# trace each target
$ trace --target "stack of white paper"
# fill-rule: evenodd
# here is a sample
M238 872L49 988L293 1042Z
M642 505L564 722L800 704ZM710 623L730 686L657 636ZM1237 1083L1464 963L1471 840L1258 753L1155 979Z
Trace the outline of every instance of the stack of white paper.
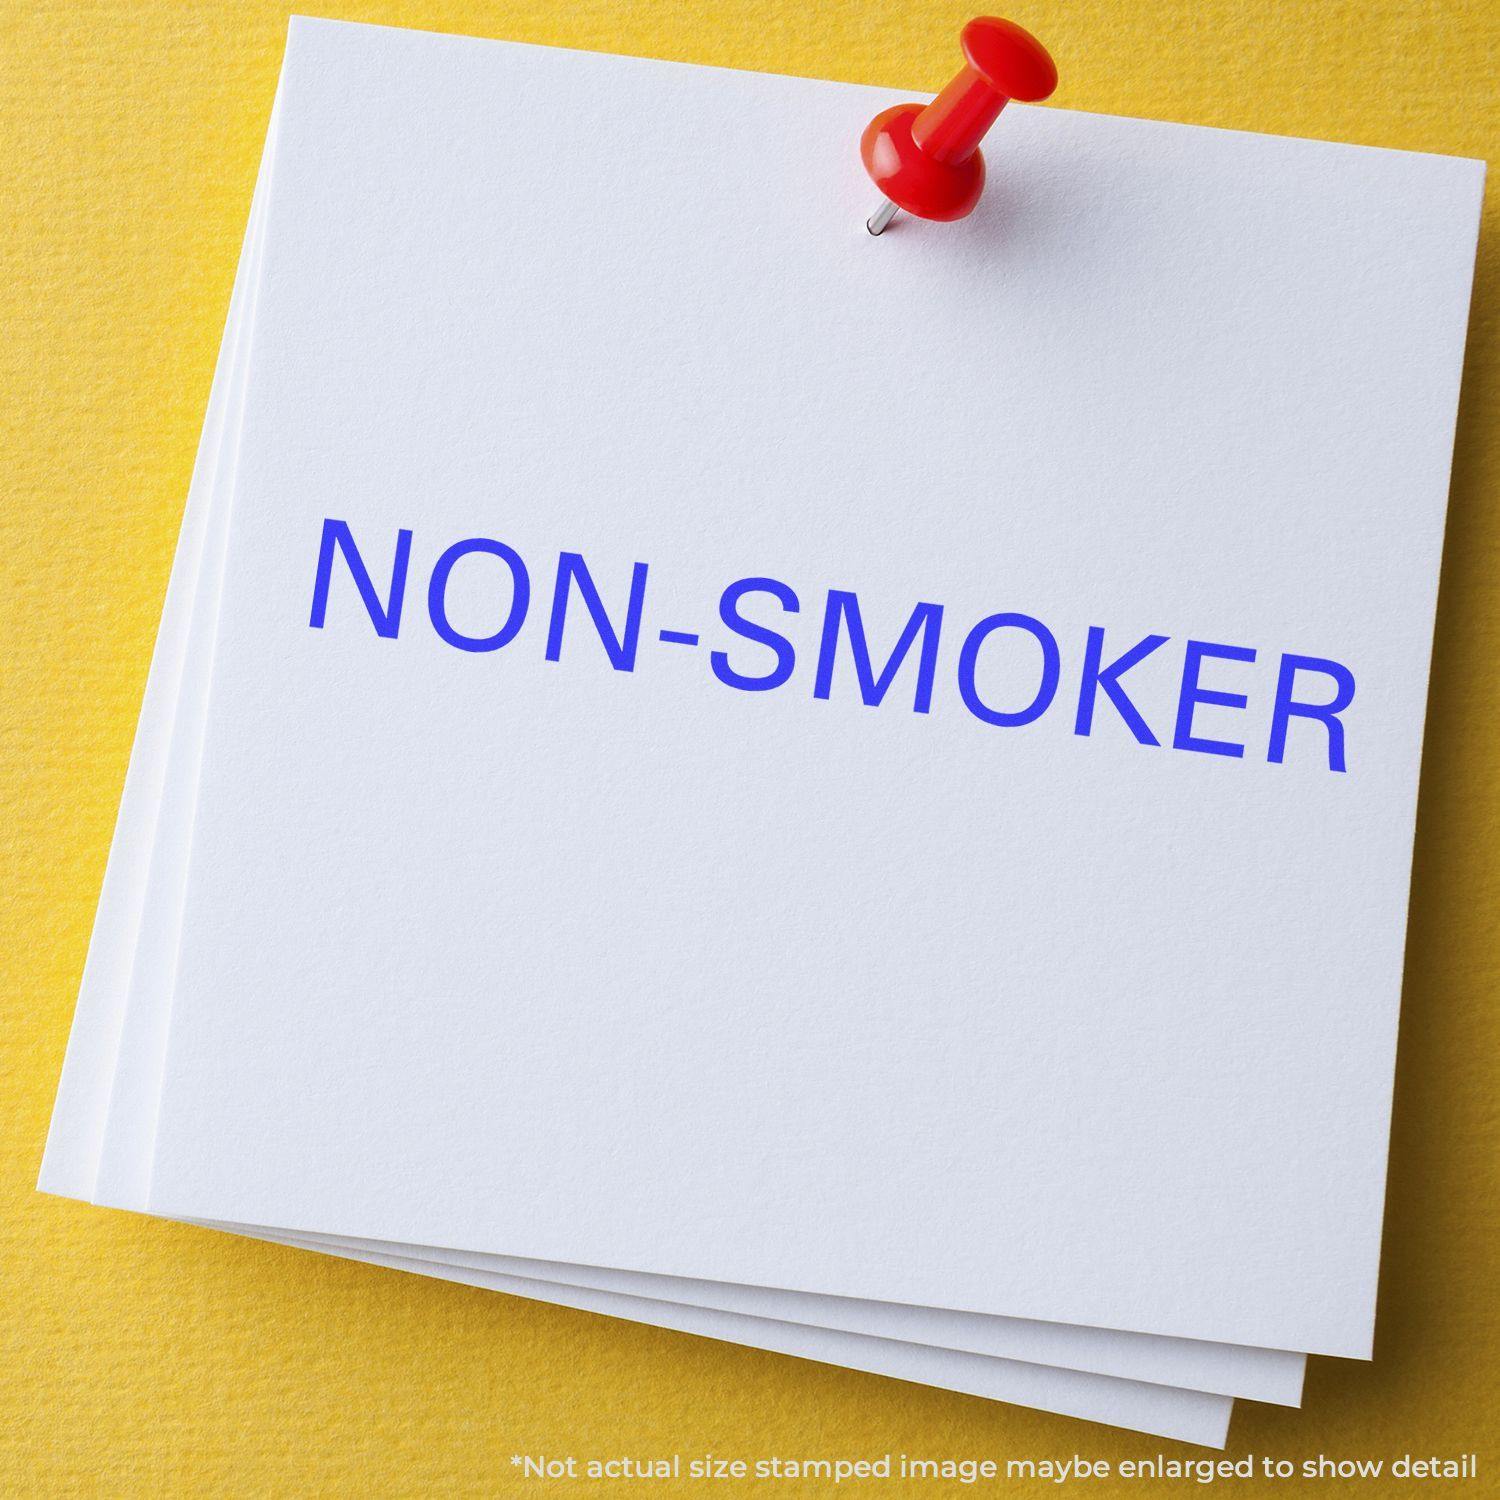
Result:
M961 226L902 223L875 241L856 141L888 91L324 22L293 24L42 1173L46 1190L1209 1445L1223 1443L1233 1396L1297 1404L1306 1352L1369 1357L1412 832L1431 630L1483 169L1466 161L1015 107L995 137L987 199Z

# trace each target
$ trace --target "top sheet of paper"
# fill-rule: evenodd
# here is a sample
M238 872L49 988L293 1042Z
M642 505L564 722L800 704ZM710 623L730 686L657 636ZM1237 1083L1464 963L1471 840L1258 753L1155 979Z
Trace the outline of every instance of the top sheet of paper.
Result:
M960 226L903 223L875 241L855 143L885 91L319 22L292 26L152 1197L158 1211L1340 1354L1368 1353L1427 663L1482 170L1470 162L1019 107L1000 122L985 202Z

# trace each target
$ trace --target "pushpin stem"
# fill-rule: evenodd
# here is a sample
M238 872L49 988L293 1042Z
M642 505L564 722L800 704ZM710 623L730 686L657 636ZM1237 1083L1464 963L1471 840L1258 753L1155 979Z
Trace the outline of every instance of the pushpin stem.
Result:
M930 159L943 164L960 163L971 156L1008 101L1008 97L998 92L973 66L964 68L913 121L911 131L914 142Z
M867 230L873 236L879 236L890 223L899 211L898 205L887 199L882 202L881 206L867 221Z

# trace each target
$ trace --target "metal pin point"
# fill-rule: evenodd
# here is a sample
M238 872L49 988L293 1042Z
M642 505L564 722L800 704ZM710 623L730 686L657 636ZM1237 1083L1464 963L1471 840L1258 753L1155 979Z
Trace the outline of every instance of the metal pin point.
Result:
M881 206L867 221L867 230L873 236L878 236L885 230L899 211L898 205L888 199L883 201Z

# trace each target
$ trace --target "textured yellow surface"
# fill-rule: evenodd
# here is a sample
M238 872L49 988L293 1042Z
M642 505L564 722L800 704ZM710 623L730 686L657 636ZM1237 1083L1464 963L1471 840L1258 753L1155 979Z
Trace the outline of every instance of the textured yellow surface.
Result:
M6 1493L423 1495L599 1492L607 1486L522 1481L511 1453L1006 1456L1081 1453L1114 1459L1173 1446L1020 1410L47 1198L32 1190L281 52L287 5L176 0L0 1L0 723L0 901L0 1490ZM1500 1030L1496 927L1500 914L1500 509L1500 429L1496 409L1498 267L1490 191L1460 423L1422 795L1377 1355L1373 1365L1314 1362L1304 1413L1240 1406L1229 1453L1357 1456L1478 1450L1494 1476L1500 1391L1500 1138L1494 1094ZM1484 157L1496 150L1497 13L1483 0L1109 0L1094 5L1028 0L1013 14L1054 47L1065 106ZM486 3L328 4L322 14L726 65L931 89L946 81L966 6L760 3L738 0L500 0ZM827 1486L746 1482L691 1490L816 1495ZM1158 1486L1107 1480L1093 1494L1156 1493ZM678 1493L670 1483L612 1487L636 1494ZM987 1492L931 1483L920 1494ZM1305 1487L1256 1481L1245 1492Z

